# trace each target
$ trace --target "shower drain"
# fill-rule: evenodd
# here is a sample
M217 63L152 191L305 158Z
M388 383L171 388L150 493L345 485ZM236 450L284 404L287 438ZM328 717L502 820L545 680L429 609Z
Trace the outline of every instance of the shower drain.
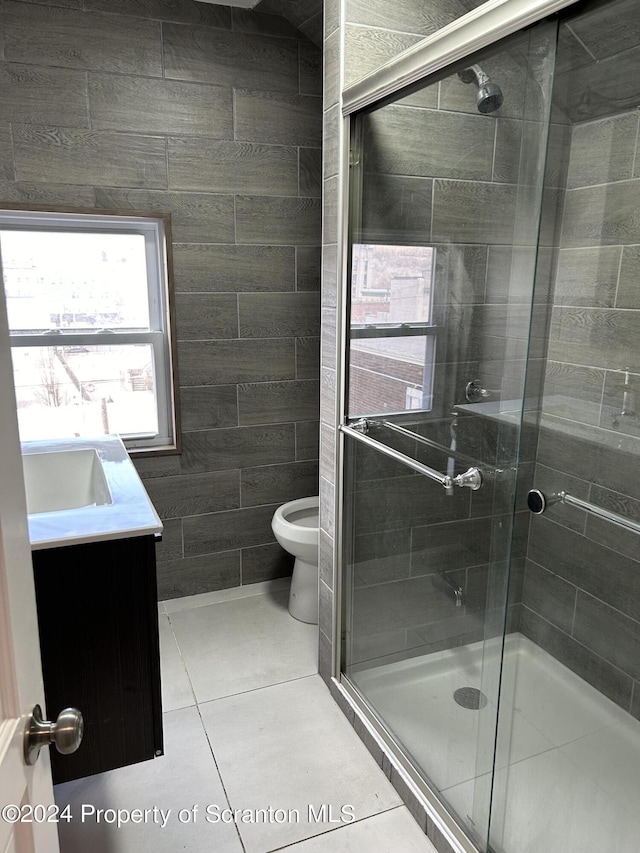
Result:
M455 702L464 708L474 710L479 710L487 705L487 698L478 688L472 687L463 687L456 690L453 695Z

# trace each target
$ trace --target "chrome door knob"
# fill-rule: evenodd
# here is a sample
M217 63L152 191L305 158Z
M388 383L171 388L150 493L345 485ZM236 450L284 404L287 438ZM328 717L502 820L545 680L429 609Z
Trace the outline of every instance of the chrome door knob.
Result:
M41 707L37 704L29 716L25 729L24 740L24 757L27 765L32 765L36 762L42 747L53 743L60 754L71 754L78 749L82 741L84 727L83 718L81 712L74 708L67 708L61 711L55 722L43 721Z

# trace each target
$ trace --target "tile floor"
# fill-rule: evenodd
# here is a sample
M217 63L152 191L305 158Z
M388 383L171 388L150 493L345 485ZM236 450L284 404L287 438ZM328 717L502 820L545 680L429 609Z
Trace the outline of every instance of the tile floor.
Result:
M288 587L281 581L164 602L159 606L165 736L164 757L55 787L58 805L70 803L74 820L60 825L61 853L174 853L181 850L223 853L264 853L283 849L291 853L435 853L435 849L421 832L401 800L335 704L317 673L317 628L295 621L287 611ZM236 820L227 823L225 810L238 810ZM120 808L121 825L112 822Z

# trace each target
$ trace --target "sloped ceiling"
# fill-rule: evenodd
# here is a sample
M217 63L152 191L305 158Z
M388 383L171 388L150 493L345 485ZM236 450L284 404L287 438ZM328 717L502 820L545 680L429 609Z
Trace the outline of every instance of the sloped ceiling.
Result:
M258 12L280 16L284 18L299 30L318 46L322 47L323 35L323 0L260 0L254 8Z

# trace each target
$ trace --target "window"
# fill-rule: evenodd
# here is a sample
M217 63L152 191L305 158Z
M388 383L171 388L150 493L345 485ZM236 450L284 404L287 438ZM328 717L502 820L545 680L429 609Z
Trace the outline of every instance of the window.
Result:
M432 390L435 361L437 328L433 323L433 288L435 264L435 248L430 246L409 246L354 243L352 247L352 271L349 367L349 416L398 413L410 410L430 411L432 406ZM358 268L365 271L359 279L353 272Z
M171 297L167 256L168 216L151 216L21 211L0 211L0 247L11 342L20 434L22 440L118 433L131 451L177 449L176 404L174 383L175 355L171 337Z

